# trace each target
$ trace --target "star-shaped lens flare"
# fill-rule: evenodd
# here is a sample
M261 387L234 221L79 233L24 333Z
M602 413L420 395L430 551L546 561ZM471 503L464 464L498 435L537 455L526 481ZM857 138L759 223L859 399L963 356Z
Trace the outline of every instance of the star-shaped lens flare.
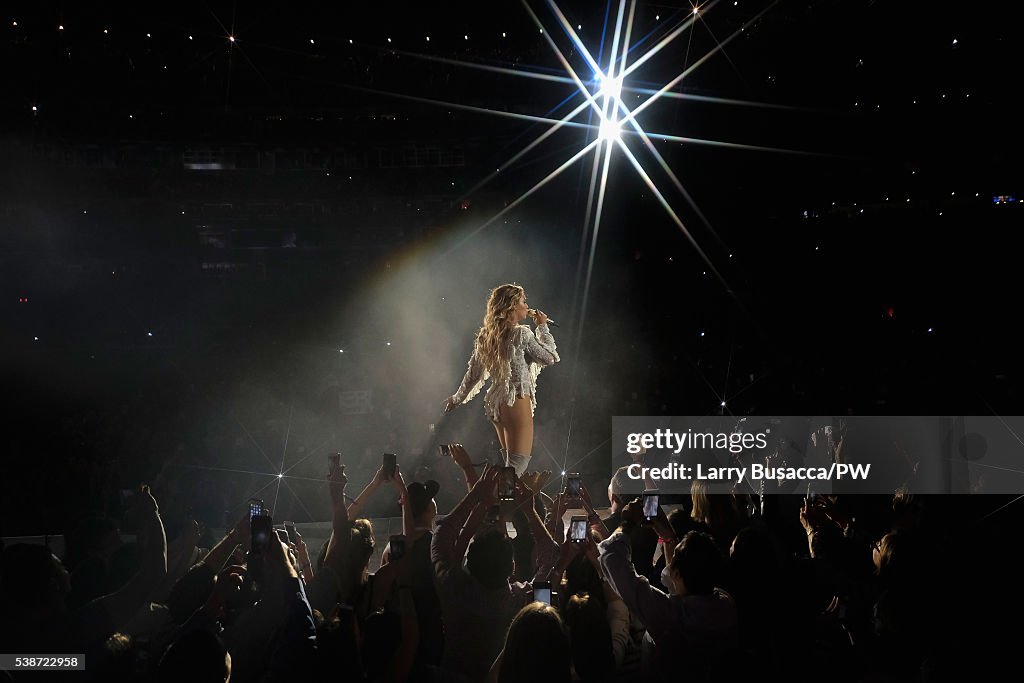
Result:
M712 228L678 178L652 143L651 138L712 144L733 145L676 136L648 135L637 121L637 115L667 94L690 73L715 54L773 6L763 10L707 54L631 110L622 97L626 78L693 25L703 13L697 10L710 10L719 0L714 0L701 7L695 7L690 17L629 64L630 46L636 1L631 0L626 17L626 0L619 0L610 52L606 66L599 65L554 0L546 0L548 6L578 53L593 72L596 85L596 99L588 90L559 49L549 32L544 34L555 54L597 117L597 139L604 144L597 147L592 175L586 230L593 230L591 252L596 245L608 180L610 156L619 149L714 275L731 291L730 287L708 256L698 244L668 200L627 144L624 132L638 137L658 165L706 226ZM592 252L589 256L580 309L580 321L585 315L593 262ZM541 22L526 1L522 0L527 12L540 27ZM597 167L603 166L598 182ZM577 333L583 334L581 324Z
M718 146L727 148L800 154L805 152L769 147L646 132L636 116L663 98L690 98L736 105L763 106L759 103L689 95L673 91L686 77L715 55L773 7L775 2L760 11L724 40L657 90L629 87L629 77L671 43L705 18L719 0L711 0L686 13L686 18L641 54L636 55L632 39L636 0L618 0L608 57L602 65L593 55L554 0L544 1L565 35L571 40L573 52L583 59L589 72L582 74L570 64L548 29L540 32L564 70L565 76L502 68L422 55L411 56L506 74L574 84L577 90L552 111L581 95L584 100L559 119L506 112L391 93L384 94L489 114L551 124L549 128L467 192L471 195L558 131L567 127L584 129L587 133L581 148L551 172L489 219L462 237L451 249L456 249L508 213L577 162L594 152L580 263L587 262L581 303L577 298L580 313L578 335L582 332L594 257L608 183L612 154L620 153L629 163L714 275L728 291L733 291L710 258L696 241L664 193L655 182L628 142L637 140L706 228L718 239L709 222L651 140L661 140ZM520 1L539 30L545 26L526 0ZM648 96L631 109L624 100L627 93ZM578 120L583 113L589 116L588 122ZM579 277L575 292L580 293Z
M660 21L655 29L638 40L632 40L637 0L609 0L607 16L614 10L614 27L609 34L602 32L601 47L596 58L578 34L579 25L571 23L554 0L542 0L554 21L571 43L570 56L585 63L577 70L555 40L559 32L544 24L527 0L520 2L565 73L505 67L403 51L390 44L385 48L366 46L392 54L515 77L573 86L573 91L545 115L519 113L341 83L335 85L354 90L461 110L548 125L540 134L465 193L461 199L467 199L560 131L584 130L580 147L534 184L491 217L463 235L435 260L440 262L593 152L586 212L583 224L572 309L576 313L577 353L581 346L591 281L613 156L622 155L705 264L705 274L715 276L729 294L734 294L731 286L686 226L670 199L651 175L655 166L716 241L722 242L699 207L655 145L655 140L742 150L818 156L818 153L645 131L638 117L661 100L683 99L735 106L796 110L804 108L684 93L676 89L689 75L720 53L729 60L724 47L740 36L779 3L775 0L755 14L723 40L719 40L706 24L719 0L708 0L680 12L675 26ZM660 87L652 88L650 83L633 85L633 76L675 40L693 29L701 21L716 45ZM575 396L575 373L578 363L574 363L571 393ZM605 54L606 36L610 34L610 47ZM730 399L722 393L719 403ZM564 115L555 113L571 107Z

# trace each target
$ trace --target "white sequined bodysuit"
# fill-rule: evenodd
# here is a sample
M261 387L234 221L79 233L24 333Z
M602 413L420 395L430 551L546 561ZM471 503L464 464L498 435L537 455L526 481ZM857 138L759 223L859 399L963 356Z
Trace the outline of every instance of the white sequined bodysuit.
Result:
M541 369L560 361L554 339L546 324L537 327L537 335L526 325L516 325L510 352L511 371L507 382L503 385L492 381L484 397L484 406L487 417L494 423L499 422L499 410L501 405L513 406L518 397L531 397L532 411L536 409L536 381ZM485 382L490 376L475 348L461 384L453 398L457 404L467 403L480 392Z

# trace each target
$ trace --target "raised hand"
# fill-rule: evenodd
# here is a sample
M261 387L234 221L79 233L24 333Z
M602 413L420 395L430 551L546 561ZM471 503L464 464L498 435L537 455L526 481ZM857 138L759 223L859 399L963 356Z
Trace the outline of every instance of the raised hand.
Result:
M341 506L344 507L345 488L348 482L348 478L345 474L345 465L340 465L331 472L328 477L329 486L332 502L335 507Z
M145 528L155 518L159 518L159 508L149 486L142 483L138 488L136 495L131 499L124 514L123 524L126 529L138 530Z
M225 607L234 595L238 593L243 585L246 568L240 565L228 565L215 578L215 585L206 603L205 608L210 614L216 618L222 614Z
M390 480L393 485L397 488L400 494L404 495L407 489L406 483L400 470L400 466L396 463L394 471L394 475Z
M479 502L486 505L492 505L497 503L497 489L498 479L500 475L500 468L492 466L489 464L485 466L484 471L473 487L472 493L477 496Z
M656 517L652 521L653 527L661 538L670 539L675 539L676 535L674 530L668 520L668 518L661 506L659 504Z
M561 545L559 559L559 565L564 568L568 566L572 561L576 557L585 550L584 546L585 544L566 539Z
M535 493L532 489L528 487L522 479L518 478L517 477L513 489L513 497L518 508L532 503Z
M468 453L461 443L449 444L449 449L453 460L458 466L464 470L468 469L472 467L471 459Z
M277 538L276 534L271 534L271 538L268 543L266 550L262 555L265 566L268 576L272 575L281 578L298 578L298 573L289 556L287 546Z
M799 513L799 517L801 524L808 533L834 523L826 508L822 506L814 504L805 498Z
M637 525L643 524L645 518L643 512L643 506L641 498L636 498L622 508L622 521Z
M551 471L546 470L542 472L525 472L519 480L535 495L542 490L551 477Z

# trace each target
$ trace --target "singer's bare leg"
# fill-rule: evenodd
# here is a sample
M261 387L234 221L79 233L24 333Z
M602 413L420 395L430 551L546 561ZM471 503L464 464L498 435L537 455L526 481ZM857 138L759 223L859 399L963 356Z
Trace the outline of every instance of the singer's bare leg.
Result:
M500 422L494 424L502 448L508 453L515 453L527 456L532 455L533 435L533 421L531 397L527 396L518 398L513 406L501 405L499 409Z

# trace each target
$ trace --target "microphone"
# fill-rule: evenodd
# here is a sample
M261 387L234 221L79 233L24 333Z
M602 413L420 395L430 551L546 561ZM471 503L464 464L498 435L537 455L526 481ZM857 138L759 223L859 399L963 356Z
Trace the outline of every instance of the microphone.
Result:
M547 319L547 324L552 327L560 327L560 325L550 318ZM531 317L534 317L538 311L535 309L529 309L527 314Z

